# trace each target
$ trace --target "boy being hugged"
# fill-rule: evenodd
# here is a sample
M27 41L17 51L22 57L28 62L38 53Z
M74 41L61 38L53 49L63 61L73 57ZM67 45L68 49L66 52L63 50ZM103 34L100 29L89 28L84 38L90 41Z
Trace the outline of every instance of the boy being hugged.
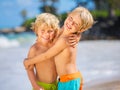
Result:
M28 54L28 58L31 58L36 56L47 51L49 47L50 48L51 47L58 32L59 26L59 22L58 18L54 15L49 13L43 13L39 15L38 15L35 21L35 23L33 23L31 28L35 33L37 37L37 39L35 43L30 49ZM41 62L39 62L33 65L31 65L32 68L31 69L27 69L27 73L30 81L34 89L35 90L57 90L57 83L56 78L57 80L57 74L55 65L54 58L49 58L48 60Z

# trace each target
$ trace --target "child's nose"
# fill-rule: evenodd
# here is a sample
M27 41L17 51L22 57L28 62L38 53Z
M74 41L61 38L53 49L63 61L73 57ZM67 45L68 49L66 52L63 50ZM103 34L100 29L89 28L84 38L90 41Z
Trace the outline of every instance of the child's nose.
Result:
M49 37L49 33L47 31L45 34L46 37Z
M72 21L70 21L69 24L72 25L75 23Z

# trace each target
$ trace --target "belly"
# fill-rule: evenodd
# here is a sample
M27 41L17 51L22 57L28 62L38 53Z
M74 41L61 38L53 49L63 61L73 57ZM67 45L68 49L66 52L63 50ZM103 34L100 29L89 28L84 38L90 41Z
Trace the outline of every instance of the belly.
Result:
M76 52L75 54L76 49L72 48L74 49L68 48L67 48L55 57L55 62L58 75L60 76L72 73L75 73L77 71L76 64Z
M55 68L55 63L51 61L46 61L44 62L43 62L36 64L36 73L38 80L42 82L51 83L55 81L57 77L56 66Z
M76 66L75 63L69 63L71 62L67 63L69 62L66 63L65 61L61 62L59 62L60 60L58 61L57 59L55 62L58 75L60 76L69 74L74 73L78 71ZM61 61L62 61L63 60L61 60Z

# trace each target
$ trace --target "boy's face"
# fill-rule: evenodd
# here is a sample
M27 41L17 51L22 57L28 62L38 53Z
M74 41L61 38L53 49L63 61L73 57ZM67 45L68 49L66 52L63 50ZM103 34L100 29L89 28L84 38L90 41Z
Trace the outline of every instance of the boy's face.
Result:
M68 31L70 33L74 33L79 31L80 30L81 22L82 24L79 14L76 12L72 13L70 13L66 19L64 23L64 29Z
M37 31L38 36L38 40L39 38L42 42L47 43L51 42L54 38L55 36L55 30L54 30L50 27L45 24L42 24L42 25L38 27L38 33Z

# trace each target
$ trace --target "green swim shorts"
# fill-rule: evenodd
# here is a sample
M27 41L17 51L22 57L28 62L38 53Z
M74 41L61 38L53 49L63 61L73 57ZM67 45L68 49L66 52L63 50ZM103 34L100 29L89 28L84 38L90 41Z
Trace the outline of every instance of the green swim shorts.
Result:
M55 82L50 84L42 82L37 82L38 85L44 88L44 90L59 90L57 88L58 82L57 81ZM34 89L33 88L33 90L34 90Z

